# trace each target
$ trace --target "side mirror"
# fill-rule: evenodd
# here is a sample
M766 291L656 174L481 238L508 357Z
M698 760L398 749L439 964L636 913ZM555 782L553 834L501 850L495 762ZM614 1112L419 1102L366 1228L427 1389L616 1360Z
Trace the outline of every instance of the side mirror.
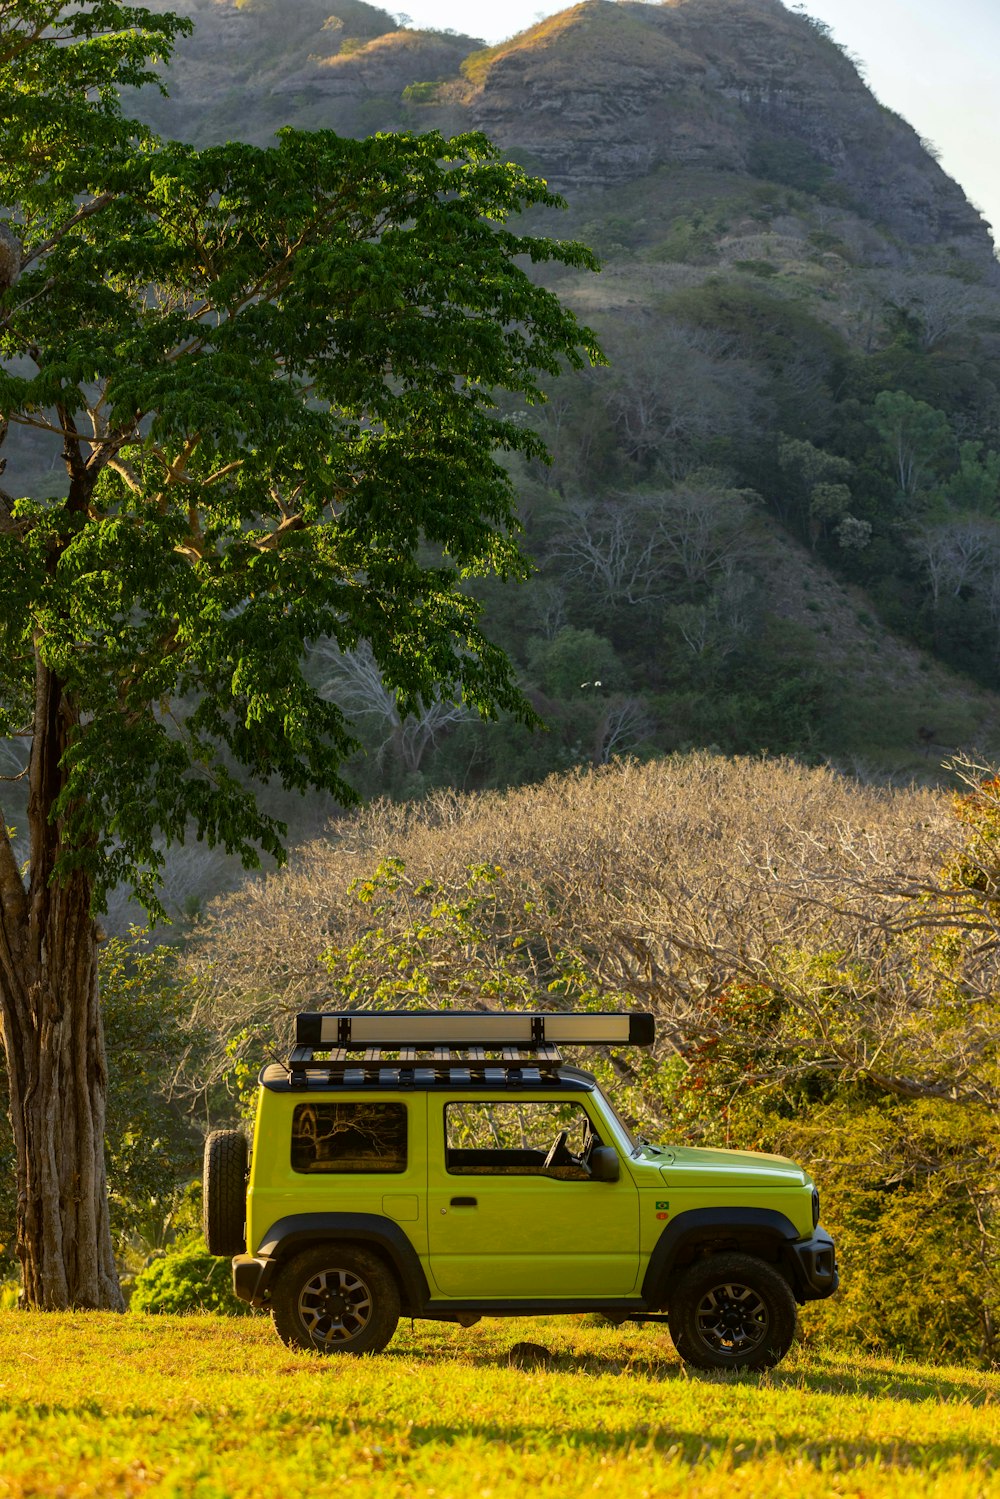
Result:
M589 1162L591 1179L598 1181L613 1182L620 1179L620 1164L618 1155L614 1148L607 1146L595 1146L591 1152Z

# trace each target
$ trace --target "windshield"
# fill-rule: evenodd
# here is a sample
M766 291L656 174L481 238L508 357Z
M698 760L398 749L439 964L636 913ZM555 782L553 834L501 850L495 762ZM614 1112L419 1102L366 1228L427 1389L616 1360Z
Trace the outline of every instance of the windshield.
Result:
M608 1096L602 1092L602 1096L608 1112L618 1126L628 1143L630 1151L634 1153L639 1149L639 1142L634 1133L625 1122Z

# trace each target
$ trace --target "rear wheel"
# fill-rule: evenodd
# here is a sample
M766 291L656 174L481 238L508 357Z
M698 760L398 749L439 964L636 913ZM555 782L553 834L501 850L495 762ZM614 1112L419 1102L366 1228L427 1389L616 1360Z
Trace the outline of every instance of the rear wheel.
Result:
M752 1255L730 1252L711 1256L690 1267L679 1280L670 1301L669 1327L676 1349L685 1362L702 1369L760 1369L773 1367L785 1356L795 1338L797 1308L789 1285L774 1267Z
M203 1228L209 1254L229 1257L244 1253L245 1247L246 1186L248 1158L246 1137L237 1129L212 1132L206 1140L203 1169Z
M295 1257L279 1271L271 1290L271 1306L276 1331L288 1346L324 1353L366 1354L380 1352L393 1337L400 1315L400 1295L394 1275L379 1257L356 1245L332 1243L315 1247Z

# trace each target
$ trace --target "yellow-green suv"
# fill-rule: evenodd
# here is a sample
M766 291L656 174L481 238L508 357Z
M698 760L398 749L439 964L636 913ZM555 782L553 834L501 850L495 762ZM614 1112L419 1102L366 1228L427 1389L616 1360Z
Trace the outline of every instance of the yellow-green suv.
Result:
M797 1302L829 1296L838 1286L833 1240L819 1226L819 1197L807 1172L784 1157L650 1144L633 1134L590 1073L563 1063L558 1046L652 1044L654 1019L647 1015L360 1011L300 1015L290 1062L262 1069L249 1173L245 1138L237 1131L214 1132L205 1153L205 1231L211 1253L232 1256L235 1294L272 1312L277 1331L288 1344L325 1353L372 1353L389 1343L401 1315L470 1325L481 1317L597 1311L616 1321L666 1322L681 1357L698 1368L764 1368L778 1363L794 1339Z

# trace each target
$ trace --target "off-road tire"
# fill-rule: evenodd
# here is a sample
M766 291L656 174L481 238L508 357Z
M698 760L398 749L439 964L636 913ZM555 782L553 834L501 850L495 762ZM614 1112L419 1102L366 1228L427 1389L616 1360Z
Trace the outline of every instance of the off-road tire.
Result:
M211 1132L206 1141L203 1168L203 1228L209 1254L228 1257L244 1253L245 1247L246 1192L248 1157L246 1137L237 1129Z
M674 1287L669 1303L669 1328L675 1347L685 1363L704 1370L733 1369L764 1369L774 1367L788 1353L796 1334L796 1303L787 1281L775 1267L753 1255L727 1251L702 1259L687 1269Z
M373 1354L381 1351L391 1340L400 1316L400 1292L394 1275L380 1257L353 1243L332 1241L299 1253L278 1271L271 1289L271 1309L276 1330L287 1346L327 1354Z

